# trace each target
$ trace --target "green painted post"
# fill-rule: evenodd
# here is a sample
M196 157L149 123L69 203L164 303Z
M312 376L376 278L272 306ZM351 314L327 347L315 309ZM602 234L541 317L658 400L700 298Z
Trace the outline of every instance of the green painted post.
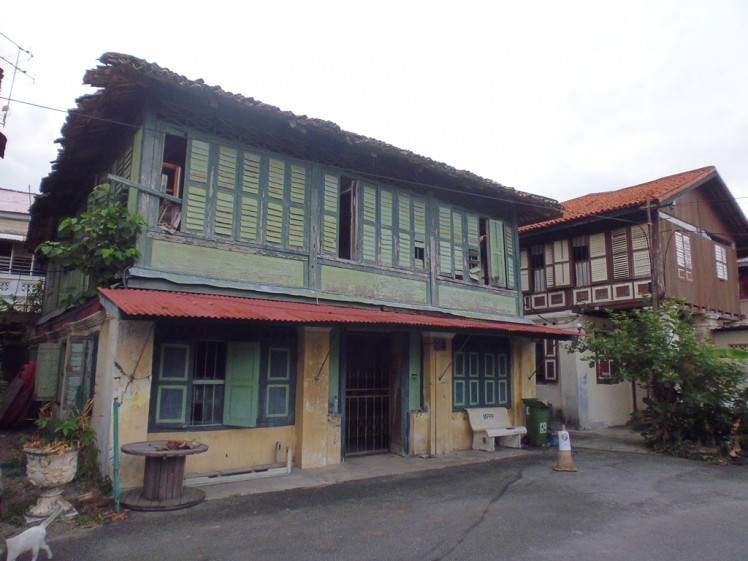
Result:
M118 413L120 404L118 399L114 397L113 406L113 482L114 504L114 509L116 513L119 513L121 509L120 504L120 487L119 464L119 445L118 422Z

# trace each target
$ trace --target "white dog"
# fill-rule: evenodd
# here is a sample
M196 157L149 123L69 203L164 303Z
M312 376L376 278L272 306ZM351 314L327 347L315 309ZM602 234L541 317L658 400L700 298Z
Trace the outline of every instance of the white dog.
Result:
M17 536L6 539L7 555L7 561L15 561L20 554L27 551L32 551L32 561L37 561L38 554L40 549L45 551L49 559L52 559L52 553L46 541L46 529L59 514L62 509L57 509L46 519L41 524L27 529Z

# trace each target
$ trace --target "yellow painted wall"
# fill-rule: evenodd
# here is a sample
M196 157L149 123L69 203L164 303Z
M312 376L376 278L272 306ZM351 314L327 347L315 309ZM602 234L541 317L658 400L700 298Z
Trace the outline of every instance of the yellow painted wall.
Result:
M196 440L209 446L207 453L186 456L186 476L246 469L255 466L261 466L276 463L275 449L278 442L281 446L280 462L285 463L287 448L294 449L295 430L293 426L282 427L229 429L225 430L163 433L148 433L148 440Z
M452 437L452 341L454 334L440 333L423 333L423 364L424 408L431 413L430 418L428 453L432 455L447 454L453 450Z
M299 329L298 366L296 404L296 418L297 436L294 458L294 465L301 468L311 468L327 465L328 459L337 457L336 463L340 462L340 448L339 425L336 436L336 427L329 424L335 421L328 418L329 402L329 358L331 329L305 327Z
M410 448L409 453L412 455L425 456L430 454L430 422L431 416L429 412L411 411L409 414L410 423L409 424L409 438Z
M98 443L101 453L106 454L101 463L106 466L111 474L112 467L109 458L113 458L113 423L111 412L113 396L119 400L119 446L132 442L148 440L148 418L151 384L153 349L153 322L120 320L110 316L102 327L99 337L96 380L96 390L97 400L102 399L101 411L107 413L106 434L102 436ZM120 454L120 475L121 487L125 489L142 485L144 459Z

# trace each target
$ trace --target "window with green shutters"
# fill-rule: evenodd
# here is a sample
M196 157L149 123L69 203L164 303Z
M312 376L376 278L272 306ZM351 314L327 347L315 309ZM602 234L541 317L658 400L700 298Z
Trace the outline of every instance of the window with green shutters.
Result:
M188 429L197 427L220 428L225 426L254 427L289 425L294 423L295 344L287 339L266 339L251 341L219 340L205 340L196 338L187 340L162 340L157 343L153 369L155 381L151 395L151 425L154 430Z
M185 214L182 229L188 233L270 245L285 249L303 250L307 247L309 170L307 165L256 152L193 139L189 142L187 172L185 184Z
M497 220L488 220L488 235L490 267L490 277L491 285L501 287L512 289L516 288L516 270L515 261L516 257L514 229L507 224Z
M515 242L514 229L504 222L480 217L476 214L461 210L448 205L440 204L438 208L437 229L439 272L440 276L466 282L512 289L516 288L515 273Z
M426 212L425 200L404 191L367 181L358 181L331 173L325 173L321 205L321 245L323 254L348 260L385 266L421 270L425 268Z
M467 407L511 407L510 391L509 340L500 338L457 336L453 342L453 411L458 412Z

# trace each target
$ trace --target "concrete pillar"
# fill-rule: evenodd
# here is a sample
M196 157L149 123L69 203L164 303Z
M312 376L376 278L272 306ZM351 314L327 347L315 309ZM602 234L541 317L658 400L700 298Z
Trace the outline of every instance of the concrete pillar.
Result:
M100 462L104 473L112 475L112 461L114 453L120 453L113 449L113 421L112 410L113 398L118 398L121 405L119 411L119 446L127 443L147 440L152 377L154 322L120 320L116 309L106 307L107 315L99 333L96 374L96 398L94 410L100 412L101 418L97 428L97 445L100 450ZM137 487L143 483L144 459L134 456L120 455L120 467L122 489Z
M305 469L327 465L328 459L335 457L335 451L329 448L337 446L337 457L340 458L340 425L328 419L329 402L330 346L331 329L327 328L304 327L299 329L297 389L296 396L296 430L294 463L297 467Z
M447 454L453 450L452 439L452 345L453 333L423 333L423 366L424 408L430 413L429 424L429 438L428 453L432 455Z
M523 399L536 397L536 381L533 375L536 369L535 339L513 338L511 342L511 353L510 357L511 371L511 406L510 419L513 424L522 425L526 424L525 413Z

